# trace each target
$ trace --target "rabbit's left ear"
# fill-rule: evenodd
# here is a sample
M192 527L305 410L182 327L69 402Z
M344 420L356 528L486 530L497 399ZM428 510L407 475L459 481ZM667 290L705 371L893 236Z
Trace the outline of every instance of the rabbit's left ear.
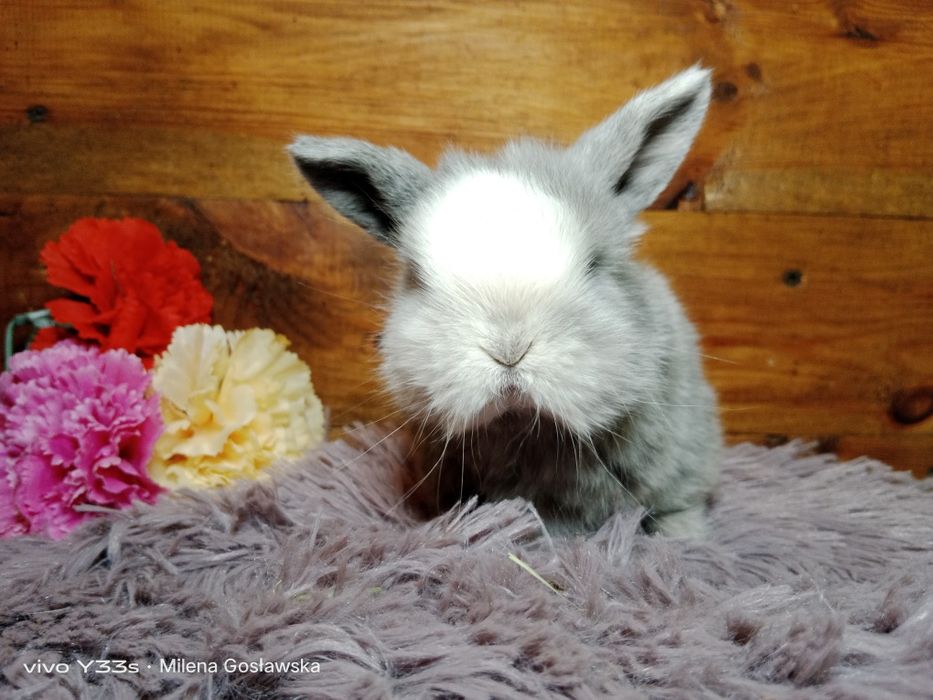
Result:
M702 123L709 104L711 92L710 70L695 66L674 76L658 86L640 93L604 121L584 133L570 149L571 153L583 159L586 169L601 180L600 186L612 189L629 211L639 211L649 206L664 189L685 157Z

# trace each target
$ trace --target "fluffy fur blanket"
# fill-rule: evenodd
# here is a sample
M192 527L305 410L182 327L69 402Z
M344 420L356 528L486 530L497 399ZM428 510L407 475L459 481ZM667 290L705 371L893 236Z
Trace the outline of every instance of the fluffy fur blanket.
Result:
M551 540L528 504L515 501L468 507L429 523L416 523L399 503L398 471L405 447L371 430L358 430L351 442L332 442L299 464L284 466L269 480L211 493L185 493L92 522L61 543L28 537L0 543L2 614L0 623L0 697L448 698L933 698L933 482L917 482L870 459L838 464L829 456L806 455L800 443L769 450L745 445L727 451L721 494L713 510L712 540L701 544L647 537L638 532L639 513L620 514L589 539Z

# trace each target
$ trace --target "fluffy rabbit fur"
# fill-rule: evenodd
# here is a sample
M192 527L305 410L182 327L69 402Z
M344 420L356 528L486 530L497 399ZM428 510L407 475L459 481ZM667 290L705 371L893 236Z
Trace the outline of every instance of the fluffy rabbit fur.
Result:
M491 157L448 151L434 170L402 151L347 138L298 137L289 151L313 187L338 211L396 250L403 264L380 342L383 378L418 432L412 491L431 510L443 509L474 493L488 499L523 497L532 501L553 532L579 532L597 528L616 510L644 506L646 529L674 536L702 536L705 508L717 480L721 436L714 393L703 376L695 331L662 275L632 257L633 247L645 229L636 216L660 194L686 155L707 111L710 95L710 72L696 66L637 96L566 149L529 139L511 141Z

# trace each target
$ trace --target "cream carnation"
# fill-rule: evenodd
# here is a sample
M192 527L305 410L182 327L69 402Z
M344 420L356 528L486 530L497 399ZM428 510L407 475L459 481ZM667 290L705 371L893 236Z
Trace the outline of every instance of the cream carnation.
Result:
M218 326L199 324L176 328L167 351L156 360L152 385L159 392L165 429L156 446L149 473L156 482L168 488L221 486L239 478L254 478L275 459L298 457L306 450L321 443L325 435L322 404L314 392L309 368L294 353L287 351L288 340L268 329L229 332Z

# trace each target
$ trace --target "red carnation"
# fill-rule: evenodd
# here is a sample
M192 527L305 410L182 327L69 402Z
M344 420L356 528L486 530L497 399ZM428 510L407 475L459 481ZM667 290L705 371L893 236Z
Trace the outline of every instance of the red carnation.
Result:
M86 218L77 221L55 242L49 242L42 249L40 259L47 269L47 278L50 283L73 292L79 298L60 298L46 304L56 322L71 325L78 338L97 344L104 350L121 348L137 355L149 366L153 357L165 350L176 327L196 323L209 323L213 299L200 283L200 267L194 256L171 241L165 242L156 226L144 220L128 218L117 220ZM50 329L36 339L39 346L60 340L61 331Z

